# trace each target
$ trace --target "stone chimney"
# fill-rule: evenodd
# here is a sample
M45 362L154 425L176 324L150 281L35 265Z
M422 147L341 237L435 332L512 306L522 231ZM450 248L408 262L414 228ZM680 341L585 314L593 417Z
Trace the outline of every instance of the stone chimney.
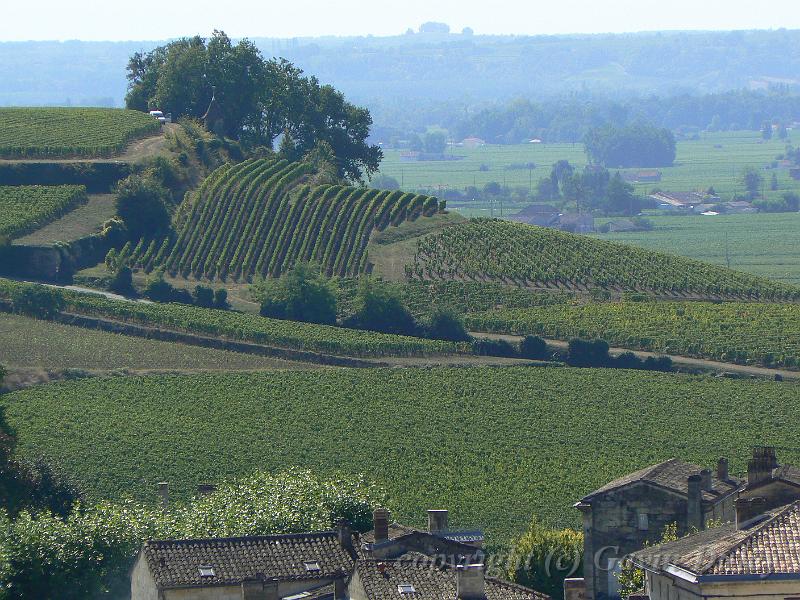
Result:
M766 500L762 497L756 497L752 498L737 498L735 502L736 520L736 525L737 529L742 529L745 524L764 512L766 505Z
M711 491L713 488L712 479L712 475L711 470L707 469L703 469L700 474L702 479L702 490L707 491Z
M245 579L241 584L241 600L279 600L279 584L276 578L267 579L261 574L257 574L255 579Z
M717 479L723 481L727 481L729 478L729 468L728 459L724 457L720 457L717 463Z
M375 544L389 540L388 529L390 512L384 508L376 508L373 513L373 524L375 539Z
M483 600L486 598L485 591L485 564L466 564L456 566L456 596L458 600Z
M448 527L448 510L427 510L428 520L428 531L431 533L435 533L447 531Z
M346 550L352 552L354 548L351 530L349 526L349 522L345 519L340 519L337 523L337 528L336 528L338 540L341 547Z
M159 482L158 485L158 492L161 499L162 509L165 511L169 508L169 486L168 482Z
M202 483L197 485L197 492L198 496L206 496L211 494L216 491L216 485L208 483Z
M688 491L687 506L687 530L695 529L699 530L703 528L702 493L702 484L703 478L701 474L693 474L688 477L687 482Z
M747 488L753 487L761 483L772 479L772 470L778 466L774 447L762 447L760 446L753 449L753 456L748 462Z

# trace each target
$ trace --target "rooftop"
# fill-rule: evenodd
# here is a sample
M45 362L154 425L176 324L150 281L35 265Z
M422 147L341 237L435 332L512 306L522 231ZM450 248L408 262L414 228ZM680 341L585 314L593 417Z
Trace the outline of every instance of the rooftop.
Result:
M750 525L740 529L730 524L706 530L675 541L643 549L631 555L635 563L650 570L662 571L673 566L693 574L697 580L718 580L733 577L744 579L754 578L761 579L767 576L800 577L800 500L767 513L760 519L753 519Z
M143 546L142 551L157 585L162 588L185 586L239 584L244 580L266 576L283 580L330 579L352 570L354 557L340 545L336 531L325 532L232 538L150 541Z
M648 483L688 497L688 484L687 480L690 475L699 474L704 468L700 466L675 459L671 459L664 462L653 465L626 475L612 481L584 497L581 501L588 502L600 495L631 485L639 483ZM731 478L724 481L712 476L712 489L703 491L703 500L711 502L736 490L740 484L739 479Z

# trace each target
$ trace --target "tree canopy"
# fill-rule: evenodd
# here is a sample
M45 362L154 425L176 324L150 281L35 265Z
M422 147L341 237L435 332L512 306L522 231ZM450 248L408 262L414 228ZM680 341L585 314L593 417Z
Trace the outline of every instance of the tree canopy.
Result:
M224 32L215 31L209 40L197 36L177 40L146 53L137 52L131 56L127 67L129 87L125 102L128 108L143 110L157 108L170 113L176 118L187 116L200 118L205 115L213 97L220 115L214 133L236 139L253 146L263 145L272 149L280 136L283 140L282 147L289 146L300 157L314 149L321 142L326 142L333 149L340 176L358 180L377 171L382 155L379 147L366 143L373 122L369 111L348 102L340 91L329 85L323 85L314 77L303 76L303 71L284 59L264 59L257 47L247 38L234 44Z
M667 129L661 129L646 125L641 124L618 128L608 126L590 129L584 139L586 153L592 162L610 167L655 167L672 166L676 156L676 141L673 133Z

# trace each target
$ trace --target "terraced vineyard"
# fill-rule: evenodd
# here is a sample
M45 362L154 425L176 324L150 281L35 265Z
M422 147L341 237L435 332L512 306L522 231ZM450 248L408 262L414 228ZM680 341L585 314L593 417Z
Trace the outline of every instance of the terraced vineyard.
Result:
M454 527L486 527L492 543L522 531L535 513L547 524L580 526L580 513L572 507L576 500L615 477L672 457L712 466L719 456L730 457L732 474L746 472L745 460L768 432L769 443L788 448L800 448L796 423L800 420L799 385L786 382L746 381L617 370L613 369L524 368L388 369L323 369L307 372L95 379L37 387L2 398L7 423L16 431L23 456L43 456L60 464L92 497L119 498L130 495L156 504L158 481L168 481L175 498L191 496L200 482L218 482L262 468L271 471L298 465L323 473L362 474L387 489L394 518L418 525L431 505L450 508ZM780 450L781 462L797 464L799 451Z
M175 240L141 240L131 257L132 263L148 271L162 264L171 274L194 278L248 280L255 276L277 276L298 261L312 261L321 264L329 275L351 275L363 272L367 265L366 247L372 232L423 216L431 216L439 210L438 200L432 197L408 193L382 191L338 185L312 185L307 182L314 168L307 163L290 163L282 160L252 159L236 165L225 165L211 174L189 202L184 205Z
M518 285L562 289L604 288L616 291L645 291L680 297L701 295L735 299L800 299L800 288L764 279L748 274L685 258L555 230L497 220L475 219L465 224L450 227L420 240L413 264L406 267L409 278L425 280L463 280L505 282Z
M0 108L0 158L13 159L30 158L105 157L122 152L128 143L138 138L157 133L161 127L157 120L146 113L130 110L95 108Z
M448 342L299 322L271 319L256 315L196 307L182 304L150 304L109 300L100 296L61 290L68 312L79 314L221 338L300 350L351 356L373 357L388 356L425 356L469 351L468 345ZM0 298L11 298L15 290L35 285L0 278Z
M534 309L513 309L471 314L466 319L468 327L477 331L525 335L534 334L565 340L572 337L603 338L614 346L745 364L794 368L800 367L800 305L771 303L635 302L614 302L597 304L544 306Z
M85 186L0 186L0 237L19 237L38 229L68 212L77 206L88 201Z

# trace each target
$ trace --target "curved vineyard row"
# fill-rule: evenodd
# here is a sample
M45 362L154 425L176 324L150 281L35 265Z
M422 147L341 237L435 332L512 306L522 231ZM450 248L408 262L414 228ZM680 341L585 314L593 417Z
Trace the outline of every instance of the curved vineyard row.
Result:
M686 258L651 251L556 230L490 219L474 219L467 223L447 228L439 233L420 240L413 264L406 268L408 276L414 279L491 281L526 286L575 289L590 288L604 288L619 291L640 291L677 295L699 295L741 299L769 299L800 300L800 288L764 279L748 274Z
M381 191L341 185L312 185L308 183L314 169L310 164L268 159L252 159L233 166L227 165L214 171L179 209L174 240L143 240L130 250L130 263L147 271L162 265L170 274L196 278L250 280L256 276L278 276L298 261L312 261L320 264L328 275L356 275L366 267L366 248L373 231L420 217L436 215L440 208L437 198L410 193Z

